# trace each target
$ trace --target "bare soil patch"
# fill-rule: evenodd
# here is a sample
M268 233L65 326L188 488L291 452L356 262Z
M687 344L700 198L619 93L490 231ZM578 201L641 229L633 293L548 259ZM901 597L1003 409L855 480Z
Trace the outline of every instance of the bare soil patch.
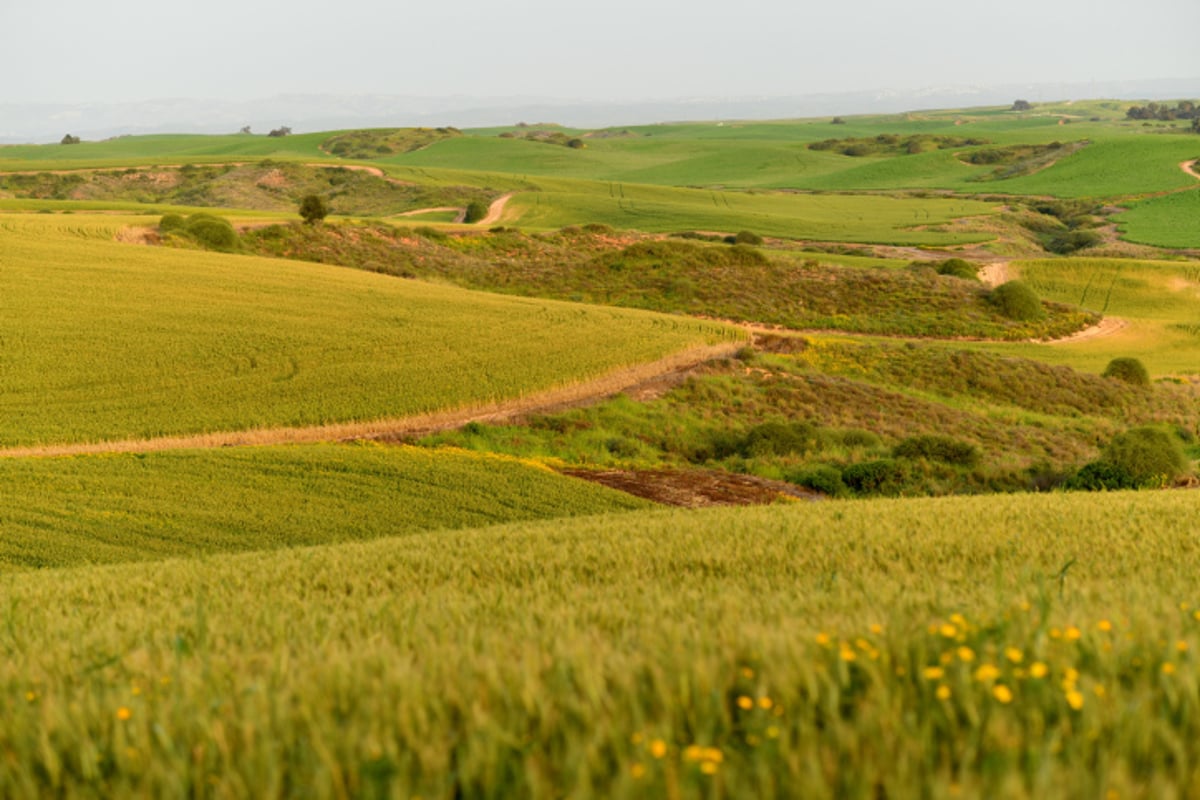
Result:
M498 198L490 204L487 214L484 218L479 221L479 226L488 226L493 225L500 221L509 200L513 197L513 193L508 193Z
M811 501L823 499L823 495L802 489L789 483L751 476L709 470L601 470L569 468L559 470L562 474L596 483L646 499L666 505L691 508L724 505L759 505L771 503L786 498Z

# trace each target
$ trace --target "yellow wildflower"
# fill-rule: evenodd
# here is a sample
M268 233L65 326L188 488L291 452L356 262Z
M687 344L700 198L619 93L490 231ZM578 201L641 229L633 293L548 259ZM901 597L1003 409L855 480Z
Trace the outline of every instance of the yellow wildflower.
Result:
M1112 624L1108 619L1104 619L1097 622L1097 627L1100 631L1105 632L1110 632L1113 628Z
M1181 653L1186 652L1189 648L1188 643L1184 640L1179 640L1176 644L1176 650Z
M769 726L766 731L767 737L773 739L778 737L780 732L778 727L774 726Z
M873 623L869 627L870 632L875 635L879 635L883 633L883 626L877 623Z
M700 766L701 772L706 775L714 775L718 770L718 763L710 761L705 761Z
M640 779L645 775L646 769L641 763L634 763L630 768L631 776L635 779Z
M845 661L852 662L857 659L857 653L845 643L843 643L840 652L840 658Z
M1079 710L1082 708L1084 701L1084 697L1082 693L1076 690L1071 690L1066 692L1066 700L1069 706L1074 710Z
M718 763L723 762L724 758L722 751L717 748L710 747L708 748L704 748L703 753L704 759Z
M949 687L943 684L944 685L939 685L936 691L936 697L940 700L948 700L951 695L951 691Z
M934 666L924 668L923 673L924 677L929 680L939 680L944 676L944 672L943 668Z
M988 682L996 679L1000 675L1000 671L994 664L986 663L980 666L974 673L975 680L982 682Z
M759 698L759 706L765 710L769 710L773 705L773 700L769 697L766 696Z
M650 753L657 759L661 759L666 755L667 749L666 743L660 739L654 739L650 745Z
M1039 679L1044 677L1048 674L1049 670L1045 663L1038 661L1030 665L1029 673L1033 678L1037 678Z
M1173 675L1176 670L1175 665L1171 662L1164 662L1161 668L1162 673L1166 675Z
M956 652L959 659L964 662L972 662L975 658L975 652L969 647L964 645L959 647Z
M117 709L116 715L119 720L126 721L132 717L132 711L128 707L122 706Z
M999 702L1003 704L1007 704L1011 702L1013 698L1013 693L1008 687L1002 684L998 684L993 687L992 692L994 698Z
M826 647L829 645L831 640L829 634L823 632L819 632L815 638L817 644L821 646Z
M699 745L689 745L684 751L683 755L686 760L691 761L698 761L702 760L704 751Z
M754 703L751 697L743 695L737 698L737 704L740 709L745 710L753 709Z
M1068 626L1064 632L1064 637L1070 641L1075 641L1080 639L1082 634L1079 628L1075 626Z
M1018 648L1010 647L1005 650L1005 657L1013 664L1020 664L1023 660L1023 653Z
M958 634L958 629L953 624L945 623L939 627L939 633L945 638L953 638Z

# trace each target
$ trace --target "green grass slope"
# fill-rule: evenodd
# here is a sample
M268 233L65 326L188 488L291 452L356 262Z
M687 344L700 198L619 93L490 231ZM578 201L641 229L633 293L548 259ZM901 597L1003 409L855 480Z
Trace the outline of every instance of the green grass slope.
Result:
M8 758L0 782L3 796L292 795L310 796L909 797L1184 796L1200 779L1200 623L1194 581L1200 562L1187 492L1038 496L809 504L797 507L610 516L238 556L0 575L6 617L0 631L0 745Z
M3 387L0 445L73 442L376 419L502 400L574 382L734 334L723 326L650 314L481 294L327 266L163 248L137 247L112 241L122 217L0 216L4 247L0 286L0 377Z
M5 534L0 544L0 570L72 566L270 549L368 539L441 528L473 528L495 523L641 508L648 503L512 459L445 450L435 452L411 447L356 445L311 445L174 451L155 453L44 458L0 459L0 481L6 489L0 519Z

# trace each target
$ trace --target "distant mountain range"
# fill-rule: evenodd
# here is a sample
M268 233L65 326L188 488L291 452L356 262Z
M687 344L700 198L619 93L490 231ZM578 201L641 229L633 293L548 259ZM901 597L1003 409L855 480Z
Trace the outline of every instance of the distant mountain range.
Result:
M776 119L1008 104L1019 97L1034 102L1112 98L1133 100L1194 99L1200 96L1200 78L1138 81L1014 85L983 87L952 86L900 91L882 90L781 97L705 97L631 101L587 101L530 97L486 98L464 96L422 97L380 95L281 95L269 98L236 102L202 99L165 99L126 103L66 104L0 104L0 143L57 142L67 133L91 140L129 134L176 133L234 133L247 124L258 134L286 124L296 132L368 127L434 126L479 127L552 121L573 127L591 128L673 121L697 121L721 119Z

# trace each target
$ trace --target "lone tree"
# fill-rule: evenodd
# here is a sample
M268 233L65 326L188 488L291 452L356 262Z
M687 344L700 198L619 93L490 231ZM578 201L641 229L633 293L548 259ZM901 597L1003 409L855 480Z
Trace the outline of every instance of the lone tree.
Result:
M1023 99L1014 100L1010 110L1015 111L1029 111L1033 107L1031 103Z
M300 204L299 211L300 215L306 223L311 225L321 221L328 215L329 211L328 205L324 199L317 195L311 194L304 197Z
M274 129L268 133L268 137L277 138L285 137L291 134L292 132L291 128L286 126L281 126L280 128Z
M77 144L81 142L80 137L69 134L66 134L62 139L60 143L64 145Z

